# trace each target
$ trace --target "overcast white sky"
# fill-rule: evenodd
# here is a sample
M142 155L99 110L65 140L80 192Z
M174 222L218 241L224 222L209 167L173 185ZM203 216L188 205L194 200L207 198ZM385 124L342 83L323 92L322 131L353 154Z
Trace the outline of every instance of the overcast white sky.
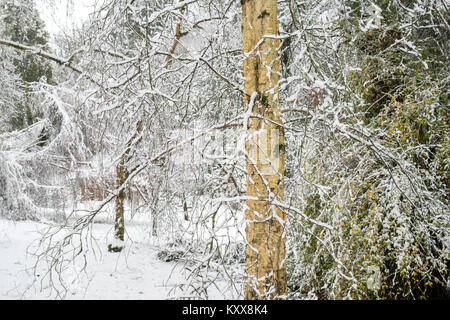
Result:
M35 0L36 5L40 13L41 17L45 22L47 31L52 35L56 34L61 31L70 28L75 25L80 25L83 19L86 19L89 13L93 11L95 4L100 2L100 0Z

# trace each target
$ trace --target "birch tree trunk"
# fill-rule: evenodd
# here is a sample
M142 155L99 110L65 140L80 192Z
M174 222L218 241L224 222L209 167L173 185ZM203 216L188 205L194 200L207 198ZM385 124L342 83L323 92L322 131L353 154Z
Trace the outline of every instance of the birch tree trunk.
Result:
M278 36L277 0L242 0L242 22L244 62L244 78L245 101L247 112L251 112L247 125L246 156L247 182L247 196L252 200L247 200L245 216L246 220L246 265L247 277L245 291L245 299L284 299L287 293L286 280L285 249L285 214L273 202L283 200L284 160L284 132L281 124L278 91L278 82L281 66L278 57L278 50L280 46L280 40L275 38Z

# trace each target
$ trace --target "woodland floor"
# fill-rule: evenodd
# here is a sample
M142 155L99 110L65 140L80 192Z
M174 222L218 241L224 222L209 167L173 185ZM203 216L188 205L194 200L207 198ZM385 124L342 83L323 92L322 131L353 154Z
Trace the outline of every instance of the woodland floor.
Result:
M126 248L120 253L109 253L107 249L107 237L111 232L112 224L96 223L93 227L93 233L96 239L97 247L89 258L86 271L80 273L76 267L65 272L64 277L67 287L65 299L165 299L170 298L170 291L174 288L175 284L183 279L181 266L177 266L172 262L163 262L156 257L161 244L156 240L149 236L144 227L130 225L127 230L129 237L134 239L126 242ZM33 274L35 260L31 254L40 236L39 231L47 227L46 223L27 221L14 222L0 219L0 299L55 299L55 291L48 285L48 281L39 282L45 273L45 267L36 269L36 278Z

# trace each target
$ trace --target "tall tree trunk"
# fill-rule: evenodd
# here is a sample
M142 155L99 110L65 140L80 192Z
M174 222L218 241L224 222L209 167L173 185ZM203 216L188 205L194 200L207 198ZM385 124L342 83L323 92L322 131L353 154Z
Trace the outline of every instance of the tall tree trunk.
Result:
M125 183L128 178L130 174L127 167L127 163L129 162L133 155L132 151L133 147L137 145L141 139L140 135L142 131L142 120L139 120L137 123L135 132L131 138L127 141L126 148L122 155L119 163L116 168L116 188L118 189ZM115 221L114 236L115 240L120 243L108 244L108 250L112 252L120 252L123 248L122 242L124 241L125 225L124 216L126 193L125 188L122 188L116 197L115 202Z
M157 237L158 235L158 216L156 211L154 211L152 215L152 236Z
M246 156L247 180L247 196L252 199L246 202L247 207L245 212L247 245L246 250L246 264L247 278L245 292L245 299L282 299L287 295L286 278L285 251L285 214L272 201L283 201L284 161L284 132L281 124L278 91L278 82L281 66L277 56L280 42L276 37L278 33L277 6L277 0L242 0L242 11L243 51L246 58L244 62L244 84L246 109L251 108L251 114L247 124Z
M114 236L116 240L124 241L124 234L125 230L124 219L124 210L126 196L125 189L122 189L117 196L115 200L115 217ZM116 187L119 188L124 184L128 177L129 173L126 167L126 159L123 155L120 162L116 168ZM121 245L117 244L110 248L110 251L121 251L122 247Z

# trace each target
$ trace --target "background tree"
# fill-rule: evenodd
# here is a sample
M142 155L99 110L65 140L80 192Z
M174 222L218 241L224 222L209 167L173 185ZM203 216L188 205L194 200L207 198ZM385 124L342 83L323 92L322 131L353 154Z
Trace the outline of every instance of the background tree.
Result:
M48 50L48 34L45 30L45 26L32 0L22 0L18 1L2 0L0 3L0 11L2 15L2 28L0 37L29 46L33 46ZM39 110L34 106L35 102L32 95L30 95L30 83L39 82L43 77L47 83L52 80L52 71L49 62L33 54L16 52L18 56L13 59L15 71L20 77L23 82L22 90L26 91L25 99L16 102L15 112L11 118L11 125L13 129L21 129L36 122L35 118L39 117Z

